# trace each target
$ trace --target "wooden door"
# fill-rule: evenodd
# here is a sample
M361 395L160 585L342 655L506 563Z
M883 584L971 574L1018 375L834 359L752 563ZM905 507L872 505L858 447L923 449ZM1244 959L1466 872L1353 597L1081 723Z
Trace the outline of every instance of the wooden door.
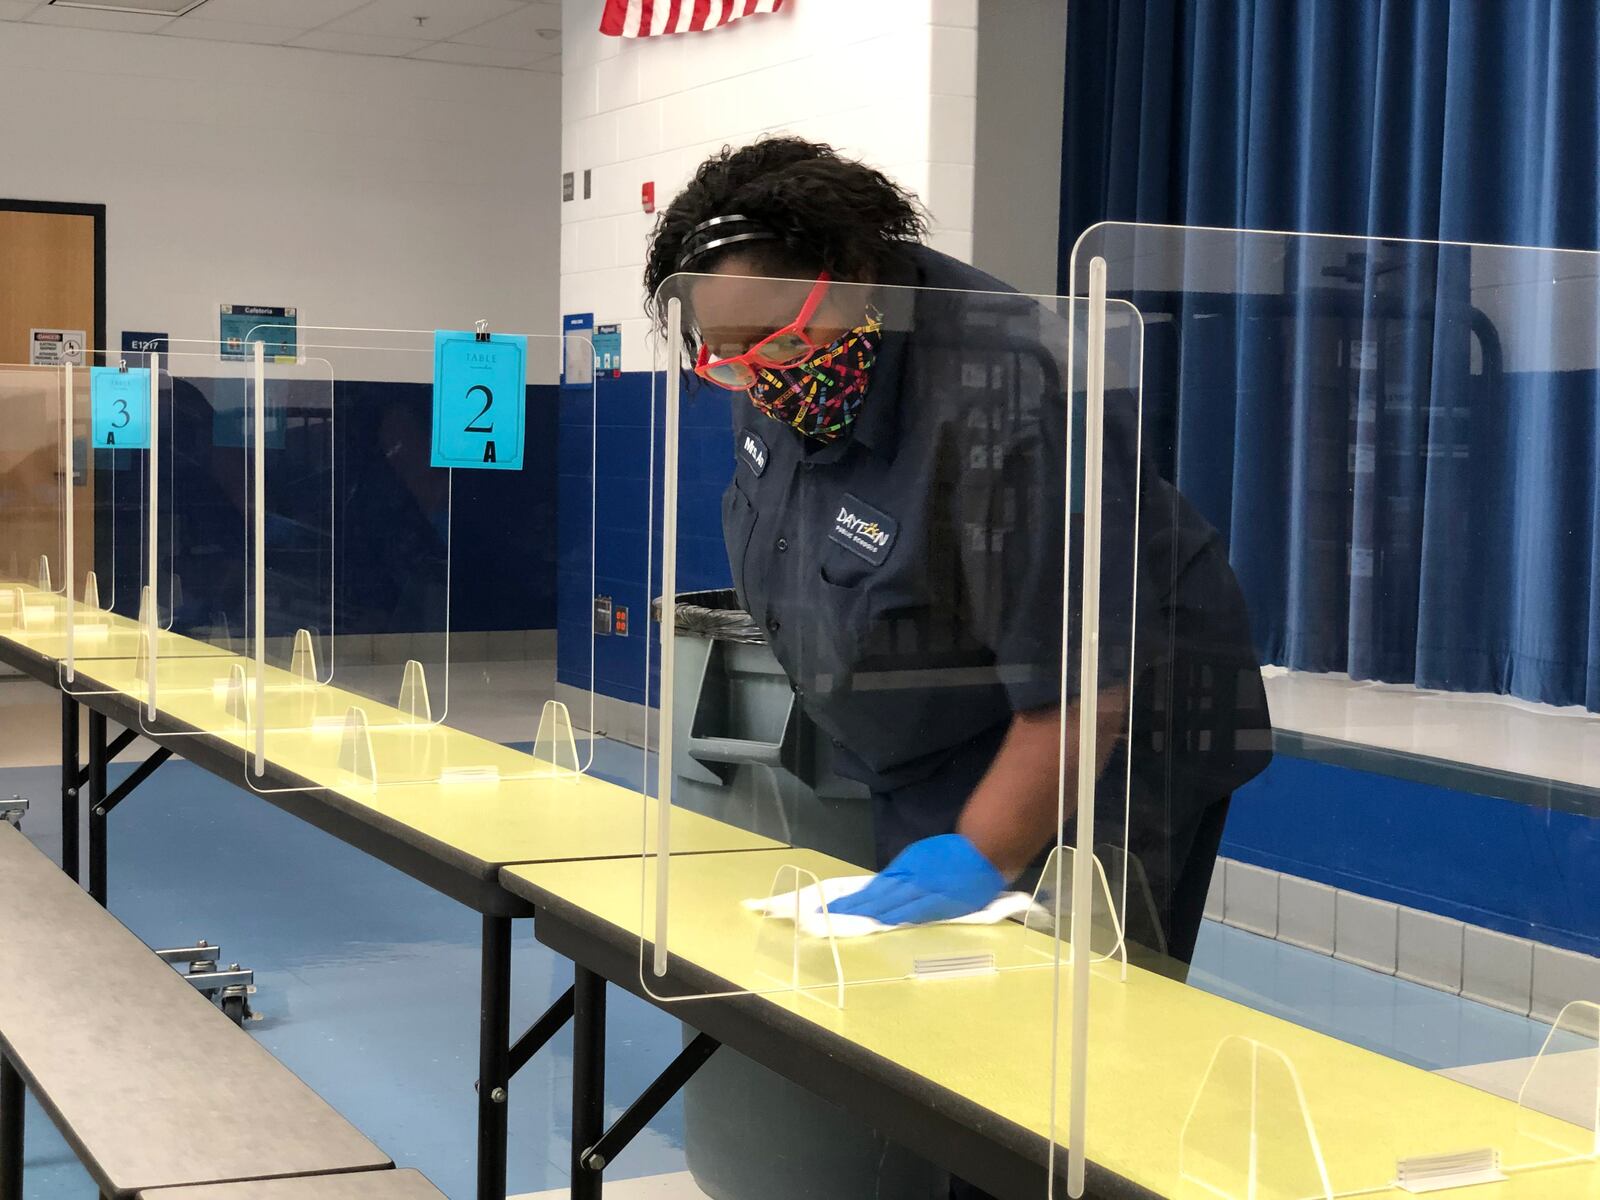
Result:
M73 547L73 587L81 597L85 574L94 568L94 456L88 452L88 371L75 371L71 443L62 424L64 372L53 368L29 368L30 332L34 327L85 330L89 348L104 348L103 206L44 204L0 200L0 575L36 581L40 557L48 561L53 589L65 587L65 533L70 524ZM65 482L67 461L75 464L69 502Z

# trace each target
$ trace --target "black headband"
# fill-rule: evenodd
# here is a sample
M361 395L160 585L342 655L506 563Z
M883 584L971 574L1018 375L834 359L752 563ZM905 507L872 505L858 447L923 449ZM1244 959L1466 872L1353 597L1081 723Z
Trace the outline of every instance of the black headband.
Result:
M730 214L709 219L696 226L685 239L676 270L685 271L695 259L727 246L750 241L779 240L778 235L757 221L740 214Z

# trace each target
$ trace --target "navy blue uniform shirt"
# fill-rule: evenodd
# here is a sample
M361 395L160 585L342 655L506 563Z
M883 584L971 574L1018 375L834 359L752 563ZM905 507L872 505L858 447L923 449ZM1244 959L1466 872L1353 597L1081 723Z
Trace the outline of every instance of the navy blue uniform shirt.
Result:
M904 275L872 294L883 315L882 341L863 406L845 438L826 445L805 438L732 393L735 471L723 497L723 531L740 603L761 623L808 716L834 743L840 772L868 784L892 828L880 837L880 859L917 837L950 830L1015 712L1055 706L1062 696L1062 613L1068 611L1067 699L1077 694L1081 467L1067 468L1067 327L1052 311L975 269L922 246L909 249ZM1260 767L1183 728L1183 710L1212 709L1216 698L1177 704L1173 680L1193 680L1192 662L1172 670L1178 641L1185 640L1230 679L1222 707L1249 710L1230 724L1265 728L1265 707L1242 605L1215 532L1153 470L1137 471L1137 413L1130 394L1107 394L1100 686L1134 680L1135 741L1148 761L1133 772L1174 806L1173 770L1185 773L1176 790L1219 799ZM1183 746L1201 744L1202 768L1180 762ZM1183 815L1168 811L1136 818L1169 826ZM1082 460L1082 426L1074 431L1072 457ZM1129 772L1115 766L1105 774L1121 787ZM1201 619L1180 635L1183 612Z

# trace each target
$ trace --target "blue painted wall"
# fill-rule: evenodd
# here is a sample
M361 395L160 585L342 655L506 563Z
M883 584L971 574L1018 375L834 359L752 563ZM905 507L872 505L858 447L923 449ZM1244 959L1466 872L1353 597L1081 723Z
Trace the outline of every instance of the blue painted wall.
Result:
M427 467L431 384L345 381L334 384L335 534L329 537L326 499L331 488L325 476L308 471L302 486L282 488L268 532L270 552L322 563L331 555L339 631L348 634L406 633L431 627L438 614L407 611L408 580L434 570L442 577L448 511L452 578L451 629L457 632L553 628L556 623L556 474L558 389L554 384L527 388L525 465L522 471L455 471L451 501L444 472ZM177 628L225 615L235 631L245 629L243 568L246 477L244 449L218 445L212 403L199 386L185 386L175 394L169 433L172 466L162 472L176 552L171 567L184 581ZM97 569L103 579L115 579L115 608L132 614L137 608L143 516L136 501L101 513L115 533L97 542ZM327 463L331 453L321 444L301 460ZM140 481L132 470L118 474L130 484L123 497L138 493ZM111 452L96 451L103 469ZM287 438L310 435L291 427ZM109 488L97 496L109 506Z
M645 371L598 379L593 395L587 388L563 388L560 410L558 629L558 679L573 686L588 687L591 643L594 657L594 685L600 693L636 703L654 703L658 688L658 662L645 660L646 626L651 601L660 594L661 562L660 538L663 443L661 424L664 376ZM732 470L732 444L726 399L690 386L683 395L680 464L678 591L732 586L720 525L720 497ZM629 609L631 628L629 637L591 636L593 600L598 593ZM590 506L594 510L593 577L591 581ZM591 475L591 462L598 462L598 475Z
M1228 857L1522 937L1600 956L1600 886L1596 885L1600 851L1600 819L1278 755L1265 773L1235 794L1221 851Z

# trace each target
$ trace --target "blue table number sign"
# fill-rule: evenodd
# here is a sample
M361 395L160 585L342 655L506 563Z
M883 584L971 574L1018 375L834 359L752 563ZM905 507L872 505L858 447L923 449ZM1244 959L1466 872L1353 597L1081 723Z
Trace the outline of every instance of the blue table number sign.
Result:
M92 367L90 371L91 401L91 438L94 449L148 449L150 444L150 372L148 368Z
M433 417L431 466L448 468L518 470L523 466L527 339L519 335L481 335L468 331L435 331Z

